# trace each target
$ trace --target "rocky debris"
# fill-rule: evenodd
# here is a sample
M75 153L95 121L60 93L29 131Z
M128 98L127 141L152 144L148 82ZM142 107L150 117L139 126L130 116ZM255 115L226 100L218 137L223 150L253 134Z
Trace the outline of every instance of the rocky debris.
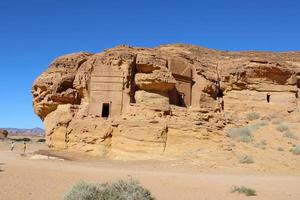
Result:
M0 130L0 138L6 138L8 135L9 134L7 130Z
M224 131L228 127L242 126L250 122L245 118L246 113L257 112L262 116L278 115L289 120L299 114L298 88L300 87L300 52L275 53L269 52L231 52L214 50L188 45L165 45L155 48L136 48L125 46L120 46L95 54L81 52L60 57L53 61L45 72L35 80L32 90L34 111L43 120L46 131L47 144L52 148L77 150L116 159L157 158L163 156L171 157L187 151L199 149L199 145L209 141L214 145L215 141L223 141L218 145L222 149L230 149ZM221 113L216 96L217 87L215 82L220 80L220 87L224 94L225 108ZM272 94L270 103L266 102L266 92Z

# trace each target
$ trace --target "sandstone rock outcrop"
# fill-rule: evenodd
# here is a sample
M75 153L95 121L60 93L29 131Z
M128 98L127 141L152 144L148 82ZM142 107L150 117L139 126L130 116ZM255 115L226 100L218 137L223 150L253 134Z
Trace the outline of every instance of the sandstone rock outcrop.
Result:
M285 118L295 120L299 114L298 88L300 88L300 52L277 53L265 52L229 52L213 50L189 45L165 45L155 48L136 48L125 46L120 46L95 54L81 52L64 56L57 58L41 76L37 78L32 88L34 112L43 120L46 131L47 144L51 147L84 151L110 158L121 159L125 157L137 158L141 155L148 158L179 155L188 149L197 148L203 141L215 138L222 138L225 147L227 141L223 135L226 128L248 123L244 118L246 112L259 112L263 115L280 115ZM221 87L224 93L225 110L221 112L216 98L216 80L221 81ZM271 103L266 102L266 92L271 93Z

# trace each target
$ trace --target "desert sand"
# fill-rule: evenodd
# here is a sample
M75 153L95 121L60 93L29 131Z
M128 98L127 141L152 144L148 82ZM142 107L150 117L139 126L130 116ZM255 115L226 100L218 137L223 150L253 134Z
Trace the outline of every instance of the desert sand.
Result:
M104 160L94 157L89 157L74 153L67 153L51 152L55 155L64 154L64 160L60 159L45 159L47 156L36 155L32 154L38 150L45 150L40 152L49 152L45 144L32 142L28 144L28 150L25 155L22 155L22 143L17 143L14 151L10 152L10 143L7 141L0 141L0 166L1 170L0 175L0 199L7 200L13 199L28 200L50 200L63 199L64 194L69 190L71 186L80 181L95 182L115 181L121 179L125 179L132 178L139 181L143 186L147 187L156 198L160 200L166 200L223 199L270 199L274 200L278 199L300 199L300 179L299 172L293 170L289 171L275 170L271 171L259 170L255 168L249 168L245 169L237 167L208 167L191 164L182 160L157 161L153 160L141 161L118 161ZM242 185L253 188L257 191L257 196L251 197L247 197L242 194L231 193L231 187L234 185Z

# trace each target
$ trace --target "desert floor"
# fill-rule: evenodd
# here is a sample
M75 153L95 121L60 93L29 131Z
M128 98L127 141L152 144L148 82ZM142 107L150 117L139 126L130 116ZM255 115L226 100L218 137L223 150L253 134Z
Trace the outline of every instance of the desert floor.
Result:
M47 149L46 145L42 143L29 143L26 155L22 155L21 147L23 143L17 143L14 151L10 152L10 142L0 141L0 199L3 200L50 200L63 199L64 194L69 190L72 185L82 180L89 182L101 182L132 178L137 180L144 186L150 190L153 195L159 200L215 199L220 199L224 200L229 199L270 199L274 200L278 199L282 200L289 199L300 199L300 176L296 174L281 173L268 173L264 171L244 171L239 169L228 170L216 169L216 170L193 167L184 165L180 165L175 161L155 161L151 160L143 161L111 161L82 157L76 160L43 159L36 156L32 157L34 152L40 149ZM233 185L242 185L253 188L257 191L257 196L251 197L247 197L242 194L230 193L231 189ZM68 156L72 157L72 153Z

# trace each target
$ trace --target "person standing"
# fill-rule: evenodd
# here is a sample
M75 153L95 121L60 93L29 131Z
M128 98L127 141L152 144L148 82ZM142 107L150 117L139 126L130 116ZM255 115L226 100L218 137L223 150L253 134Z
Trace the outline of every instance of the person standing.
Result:
M14 149L15 143L13 140L11 143L11 151L15 150Z
M267 101L269 104L270 100L270 96L271 96L269 92L268 92L266 96Z
M24 140L23 149L24 154L25 154L27 146L26 148L26 142Z
M221 88L220 82L218 79L215 84L216 86L216 97L218 102L219 108L220 113L222 110L224 110L224 100L223 98L224 94Z

